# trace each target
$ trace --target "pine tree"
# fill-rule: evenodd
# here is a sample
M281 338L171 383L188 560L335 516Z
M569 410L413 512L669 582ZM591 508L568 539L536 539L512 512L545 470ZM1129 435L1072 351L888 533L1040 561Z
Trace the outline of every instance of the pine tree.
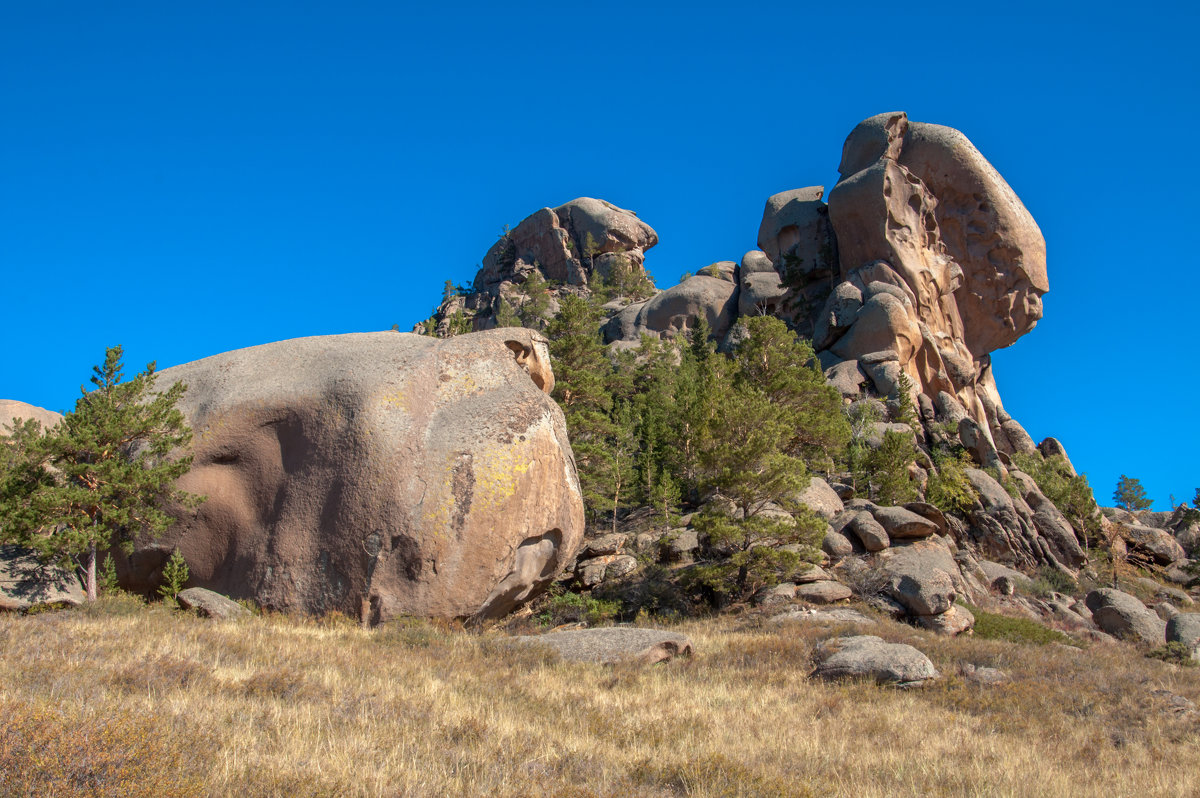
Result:
M53 466L53 479L40 485L31 498L30 522L19 531L18 540L65 566L78 562L84 568L88 599L95 600L97 593L97 557L99 552L117 544L129 550L136 536L162 534L175 520L162 509L168 500L192 507L202 499L174 489L172 484L190 468L191 456L172 457L172 453L191 442L191 432L176 406L186 388L178 382L163 393L154 393L155 364L123 383L120 346L108 348L103 366L94 367L93 391L84 390L75 407L42 441L46 464Z
M1113 495L1117 507L1124 509L1131 512L1136 512L1150 509L1152 502L1147 495L1144 488L1138 479L1121 474Z
M808 544L815 555L815 537L821 527L814 516L799 505L797 497L811 479L802 460L784 451L792 436L791 415L787 408L771 402L764 392L743 381L720 394L701 460L704 489L716 491L732 502L735 511L731 515L714 506L698 515L692 523L716 551L731 551L729 558L698 568L693 578L718 595L740 597L785 577L798 566L802 558L795 552L776 548L781 544Z
M770 401L790 412L792 431L785 450L803 459L811 466L828 471L850 440L850 426L843 412L840 394L826 383L810 344L788 329L782 320L768 315L745 319L748 336L738 347L734 356L740 378L761 389Z

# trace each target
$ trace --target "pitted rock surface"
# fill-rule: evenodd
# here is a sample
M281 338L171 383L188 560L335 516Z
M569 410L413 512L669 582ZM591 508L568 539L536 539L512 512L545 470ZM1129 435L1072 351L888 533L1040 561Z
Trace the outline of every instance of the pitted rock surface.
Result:
M583 506L562 413L548 395L554 384L544 337L528 329L510 328L444 339L390 332L303 338L234 351L161 371L159 388L181 380L189 386L180 407L194 432L194 465L178 487L209 497L196 514L177 512L181 520L162 538L140 546L122 568L127 587L152 590L162 563L176 545L189 563L192 584L274 609L319 614L335 610L380 621L402 614L451 617L499 616L537 592L574 556L583 536Z

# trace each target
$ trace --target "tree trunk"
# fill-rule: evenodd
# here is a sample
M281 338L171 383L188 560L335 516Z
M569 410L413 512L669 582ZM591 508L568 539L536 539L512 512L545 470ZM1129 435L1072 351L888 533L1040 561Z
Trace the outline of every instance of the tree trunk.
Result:
M97 552L96 544L94 542L90 544L87 554L86 569L86 597L89 602L95 602L97 599L97 576L96 572Z

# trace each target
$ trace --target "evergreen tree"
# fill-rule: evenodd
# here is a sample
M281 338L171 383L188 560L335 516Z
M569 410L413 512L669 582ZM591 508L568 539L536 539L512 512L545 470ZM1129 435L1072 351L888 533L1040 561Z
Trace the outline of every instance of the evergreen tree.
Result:
M1151 509L1152 502L1148 497L1143 486L1138 479L1121 474L1113 495L1117 507L1133 512Z
M790 412L792 430L785 450L800 457L810 465L825 470L830 470L850 439L850 426L843 412L841 395L826 383L810 344L788 329L783 320L770 316L756 316L745 321L748 336L738 347L734 356L740 378L758 387L770 401Z
M64 566L79 562L85 571L88 600L97 598L97 553L114 545L130 548L136 535L161 535L175 520L161 508L170 499L192 507L202 499L173 489L174 481L188 470L192 458L168 456L191 441L191 433L176 405L186 388L178 382L163 393L154 393L155 364L123 383L120 346L107 349L105 363L94 368L93 391L84 390L74 409L38 443L42 464L52 466L51 478L40 482L30 499L30 511L14 537Z
M788 576L802 560L796 552L776 548L779 544L806 543L815 556L816 536L823 525L796 500L810 479L802 460L784 451L792 435L792 417L787 408L771 402L764 392L742 381L721 392L716 401L717 411L709 427L706 446L700 458L704 490L715 490L733 503L733 514L712 506L694 519L694 527L707 539L710 549L729 552L728 558L696 568L692 580L723 599L728 596L741 597Z

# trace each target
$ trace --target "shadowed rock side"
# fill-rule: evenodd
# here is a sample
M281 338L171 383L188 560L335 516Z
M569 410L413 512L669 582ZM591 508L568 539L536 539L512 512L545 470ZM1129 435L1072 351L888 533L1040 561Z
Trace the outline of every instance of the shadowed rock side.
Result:
M453 617L501 615L545 586L579 546L584 527L582 501L561 411L547 394L554 387L545 340L535 332L518 328L440 339L392 332L301 338L230 352L160 372L159 386L182 380L189 387L181 406L194 432L194 466L178 487L209 497L194 516L188 515L162 538L138 547L123 573L131 588L150 589L167 554L178 545L192 572L189 583L276 609L320 613L335 610L380 621L402 614Z

